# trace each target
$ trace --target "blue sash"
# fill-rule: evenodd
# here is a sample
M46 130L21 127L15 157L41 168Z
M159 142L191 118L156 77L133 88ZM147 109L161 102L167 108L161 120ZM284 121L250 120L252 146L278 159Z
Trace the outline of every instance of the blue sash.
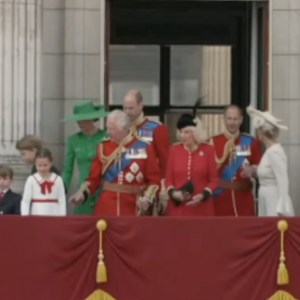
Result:
M112 182L116 179L117 179L120 172L125 170L135 159L136 158L130 158L126 157L126 153L122 153L120 160L111 164L105 172L103 180L105 181ZM148 145L148 144L140 140L136 140L130 147L132 149L146 149Z
M232 180L236 175L241 166L243 165L244 161L247 157L245 156L236 156L224 169L221 175L221 179L227 181L232 181ZM250 136L244 135L241 136L240 146L251 146L254 139ZM219 196L224 190L224 188L219 188L214 192L214 196Z
M153 132L160 124L156 122L152 121L147 121L142 127L138 129L138 135L144 138L152 139L153 137Z

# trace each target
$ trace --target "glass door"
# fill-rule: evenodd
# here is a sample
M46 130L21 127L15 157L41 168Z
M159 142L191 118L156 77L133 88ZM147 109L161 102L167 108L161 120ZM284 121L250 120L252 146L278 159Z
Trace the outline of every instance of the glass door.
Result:
M175 142L176 138L176 121L183 112L192 113L194 105L197 99L203 98L204 104L197 111L206 128L208 136L212 136L223 132L223 108L231 103L231 80L232 76L231 71L231 46L200 46L192 45L190 46L171 46L170 75L170 107L166 114L166 123L171 133L172 141Z
M249 103L249 52L249 39L250 27L249 8L252 4L245 1L228 2L194 1L141 1L113 0L110 6L110 31L108 68L110 81L108 84L110 109L121 108L125 93L131 89L140 90L143 95L145 107L145 115L157 117L169 127L174 142L175 140L175 126L178 116L185 111L191 112L197 98L204 97L205 105L198 110L208 130L208 135L218 134L223 130L222 113L225 106L232 103L245 108ZM249 123L247 119L243 126L243 130L248 131Z
M160 47L151 45L110 45L110 59L109 64L110 68L109 95L109 103L110 109L118 108L122 108L124 97L129 90L138 90L142 93L145 110L145 113L150 115L156 119L160 119L161 112L159 108L160 106Z

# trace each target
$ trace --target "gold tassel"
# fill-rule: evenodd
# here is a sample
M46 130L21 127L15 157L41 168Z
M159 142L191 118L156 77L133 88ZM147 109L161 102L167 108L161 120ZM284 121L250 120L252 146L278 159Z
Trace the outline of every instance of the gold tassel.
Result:
M277 227L280 232L281 236L280 237L280 257L279 261L280 261L277 273L277 284L280 285L285 285L289 284L289 275L288 270L285 263L286 260L284 248L284 235L285 233L288 229L288 222L285 220L281 220L277 222ZM286 291L282 290L278 290L276 293L266 300L297 300L295 297Z
M98 259L99 259L97 268L97 272L96 279L97 283L102 283L107 282L107 272L106 267L104 262L103 245L103 232L107 229L107 225L106 221L102 219L98 221L96 226L99 232L99 254Z
M278 229L279 230L281 234L280 248L280 261L277 273L277 284L280 285L285 285L289 284L289 275L285 262L286 261L284 247L284 234L285 232L288 228L288 224L286 220L280 220L277 225Z
M104 291L99 289L99 290L94 291L91 295L90 295L84 300L117 300L114 298L109 294Z

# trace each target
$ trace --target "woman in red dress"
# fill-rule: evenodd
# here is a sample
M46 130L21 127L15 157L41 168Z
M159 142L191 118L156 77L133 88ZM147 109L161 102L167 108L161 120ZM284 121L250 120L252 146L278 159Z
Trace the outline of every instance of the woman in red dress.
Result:
M177 123L178 135L182 143L171 146L166 175L166 185L170 198L168 205L167 216L214 216L214 205L212 196L213 192L218 186L218 180L217 167L215 159L214 147L204 142L206 138L203 133L202 124L201 120L190 114L183 114L179 119Z

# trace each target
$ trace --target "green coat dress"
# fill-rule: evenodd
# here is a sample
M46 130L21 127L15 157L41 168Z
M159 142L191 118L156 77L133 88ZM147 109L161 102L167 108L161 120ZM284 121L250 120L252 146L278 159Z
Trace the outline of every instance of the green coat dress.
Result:
M97 153L97 145L105 138L107 138L107 133L103 130L99 130L94 134L90 136L85 134L81 132L71 135L68 139L67 144L67 149L64 169L62 175L63 180L67 188L69 189L73 174L74 167L74 163L76 162L79 170L80 180L80 184L86 180L89 175L91 165ZM99 196L101 192L100 188L95 194L89 197L85 203L76 205L75 214L80 215L89 215L93 213L94 207Z

